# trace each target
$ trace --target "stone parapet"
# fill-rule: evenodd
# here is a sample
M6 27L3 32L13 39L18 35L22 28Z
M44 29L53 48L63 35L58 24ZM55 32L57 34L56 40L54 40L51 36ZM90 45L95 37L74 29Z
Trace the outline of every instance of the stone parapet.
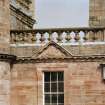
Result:
M78 43L91 42L104 42L105 40L105 27L101 27L97 28L95 27L91 28L87 27L81 27L79 28L63 28L43 29L27 30L11 30L10 34L11 44L38 44L43 45L41 44L47 43L51 41L53 41L57 43L63 43L63 44L65 43L70 44L68 43L73 43L80 42Z

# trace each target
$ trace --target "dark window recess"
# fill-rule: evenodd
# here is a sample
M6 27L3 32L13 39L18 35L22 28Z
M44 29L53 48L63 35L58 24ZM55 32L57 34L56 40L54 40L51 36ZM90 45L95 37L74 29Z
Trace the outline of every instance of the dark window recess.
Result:
M44 72L44 98L45 96L44 101L45 105L64 105L64 73L62 72Z

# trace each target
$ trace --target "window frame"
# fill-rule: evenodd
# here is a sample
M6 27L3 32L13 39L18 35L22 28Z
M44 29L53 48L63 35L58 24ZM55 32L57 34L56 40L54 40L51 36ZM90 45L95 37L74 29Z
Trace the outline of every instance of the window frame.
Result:
M54 93L57 97L57 102L55 103L53 103L53 104L60 105L64 105L64 76L64 71L44 71L43 74L43 105L45 105L45 94L54 95ZM57 83L57 90L56 92L51 91L51 87L52 89L51 84L53 84L54 83ZM50 73L50 80L51 81L45 82L45 73ZM52 74L51 73L57 73L57 80L56 81L52 81L51 79L52 75L51 77ZM45 91L45 84L48 83L50 84L50 91L48 92ZM59 103L58 100L59 102L58 97L60 95L63 95L62 98L63 96L63 100L62 103ZM61 75L58 73L62 73L63 74L62 78L63 78L61 82L58 78L58 75ZM63 84L63 88L62 92L60 91L58 91L59 88L60 90L59 85L59 84ZM50 103L47 104L52 105L52 99L51 98L50 96Z

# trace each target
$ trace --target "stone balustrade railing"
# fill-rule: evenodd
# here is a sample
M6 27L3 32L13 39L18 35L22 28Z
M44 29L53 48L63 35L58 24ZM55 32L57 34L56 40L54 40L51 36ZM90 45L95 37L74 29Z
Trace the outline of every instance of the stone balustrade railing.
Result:
M50 41L54 41L58 43L69 43L84 42L82 43L89 42L104 42L105 40L105 28L103 27L99 27L101 28L63 28L43 29L27 30L11 30L10 35L11 40L11 44L22 43L22 44L27 43L32 44L32 43L36 44L40 44L47 43Z

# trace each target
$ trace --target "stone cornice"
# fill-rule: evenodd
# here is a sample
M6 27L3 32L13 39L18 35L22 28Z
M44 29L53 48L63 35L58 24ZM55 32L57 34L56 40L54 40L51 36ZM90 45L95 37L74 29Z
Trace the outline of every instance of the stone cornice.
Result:
M91 56L77 56L62 58L39 58L33 59L29 57L23 57L17 58L16 62L14 63L49 63L58 62L62 63L63 62L68 62L66 63L71 62L102 62L100 63L105 62L105 55L99 55L93 56L95 55Z
M16 56L8 54L0 54L0 61L10 62L14 62L16 60Z
M24 30L11 30L11 32L19 32L17 33L22 32L30 32L28 33L35 32L43 33L48 32L61 32L74 31L98 31L105 30L105 27L74 27L72 28L48 28L38 29Z
M23 1L28 3L29 4L33 2L30 0L23 0ZM22 0L20 0L20 1L21 1Z
M40 51L38 51L32 55L28 57L18 57L16 61L16 62L27 63L41 63L50 62L48 63L55 62L105 62L105 55L77 55L79 56L74 55L70 52L69 52L63 48L63 47L52 41L50 42L40 49L38 50ZM50 49L49 49L50 47L52 48ZM52 47L50 46L54 46ZM62 55L63 54L65 55Z
M24 24L28 25L28 27L32 28L35 23L35 20L33 19L29 16L18 9L14 7L14 6L10 4L10 10L14 12L16 12L14 13L18 16L15 18L20 19L21 17L21 22L25 23ZM28 20L28 21L27 22L27 20Z

